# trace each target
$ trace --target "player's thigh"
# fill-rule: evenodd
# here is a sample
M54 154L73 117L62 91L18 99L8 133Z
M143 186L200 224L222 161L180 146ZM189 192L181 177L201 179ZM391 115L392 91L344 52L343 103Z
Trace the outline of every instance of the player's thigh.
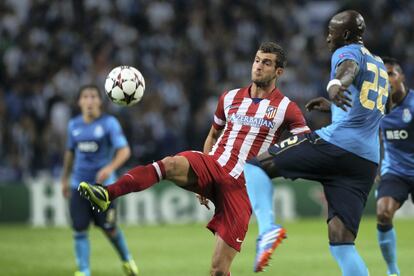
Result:
M377 164L354 154L333 146L331 150L337 149L337 155L331 166L332 172L327 179L322 181L326 198L328 205L328 220L337 217L342 221L346 228L352 232L356 238L358 231L359 225L366 202L374 181L377 170Z
M164 166L166 174L166 179L170 180L179 186L186 186L194 183L198 180L189 162L186 157L178 155L174 156L170 156L165 158L161 160Z
M327 201L328 207L328 222L335 217L341 220L346 229L347 229L356 237L358 232L359 226L367 198L366 194L354 188L349 187L346 185L352 181L349 179L342 179L341 181L335 180L335 183L324 183L324 193ZM342 231L344 229L337 229L340 230Z
M239 251L247 233L249 222L252 212L250 201L248 197L244 180L236 180L229 176L228 176L227 181L219 182L214 185L214 195L213 199L216 207L214 216L208 224L207 226L211 231L215 233L231 247L237 251Z
M214 189L215 183L222 183L226 182L226 178L228 175L217 161L211 156L198 151L187 151L177 154L182 159L186 160L189 167L187 170L188 174L186 178L186 182L179 186L185 189L199 194L204 196L210 199L215 203L214 196Z
M324 180L322 178L326 175L327 171L328 165L332 164L332 157L321 150L326 142L320 139L314 132L310 134L293 136L277 144L271 146L268 150L268 152L258 156L257 159L260 162L261 166L271 178L281 176L292 179L301 178L313 180Z
M79 232L87 229L92 218L91 207L90 203L87 200L80 196L79 192L75 189L72 189L70 198L69 203L69 208L72 225L72 227L74 230Z
M387 173L383 175L382 174L381 179L376 191L376 195L378 203L381 199L386 197L390 197L400 204L398 207L402 206L404 202L408 199L408 195L410 194L412 186L408 178L406 178L393 174ZM385 201L380 201L382 202L380 208L384 207Z
M216 235L216 241L212 259L211 270L211 275L221 275L221 274L218 273L223 272L222 276L223 275L227 275L230 269L231 264L233 260L237 253L237 251L229 245L218 235Z
M117 202L116 200L112 201L110 205L106 211L102 212L100 212L93 210L93 218L95 225L107 232L111 232L112 231L116 228L117 222L117 214L116 210Z

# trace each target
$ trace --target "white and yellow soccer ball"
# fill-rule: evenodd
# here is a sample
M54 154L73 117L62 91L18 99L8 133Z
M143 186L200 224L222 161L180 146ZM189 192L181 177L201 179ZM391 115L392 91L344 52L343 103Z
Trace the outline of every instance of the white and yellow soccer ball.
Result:
M110 71L105 81L105 89L106 93L112 102L119 105L126 106L130 106L135 104L139 102L144 94L145 88L145 80L140 71L135 68L131 66L118 66Z

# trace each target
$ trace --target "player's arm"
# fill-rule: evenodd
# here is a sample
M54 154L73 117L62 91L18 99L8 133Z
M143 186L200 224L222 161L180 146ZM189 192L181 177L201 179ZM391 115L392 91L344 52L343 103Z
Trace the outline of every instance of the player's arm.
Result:
M380 157L378 166L377 170L377 174L375 180L376 183L379 183L381 179L381 168L384 156L384 148L382 131L380 129L379 131L379 137L380 153Z
M203 151L206 155L207 154L210 152L214 145L217 141L218 137L221 135L222 131L223 130L216 129L214 125L213 125L210 130L208 134L204 143ZM198 199L200 204L205 206L208 209L210 209L209 204L209 200L205 197L198 194L196 195Z
M111 162L98 171L96 178L96 182L98 183L102 183L109 177L111 173L115 171L119 168L128 160L131 155L131 151L129 146L127 145L116 150L115 155Z
M327 90L330 100L323 97L318 97L310 100L304 107L309 111L316 110L324 112L331 112L331 104L333 103L337 106L346 111L346 106L351 107L351 103L352 101L347 92L347 88L351 85L357 74L359 70L359 68L356 62L352 60L344 60L338 67L334 79L328 83Z
M131 151L126 138L123 132L120 124L115 117L109 117L106 122L106 126L112 147L116 150L115 154L110 163L109 163L98 171L96 177L96 182L102 184L103 184L106 179L115 171L123 165L129 158L131 154Z
M204 144L203 151L207 155L211 150L221 134L223 129L224 129L226 121L226 118L224 110L224 98L227 93L228 92L224 92L220 97L217 104L216 110L214 114L214 120L213 120L211 128L208 134Z
M305 119L302 112L295 102L290 102L287 109L285 116L285 121L287 124L289 130L292 135L296 135L304 133L308 133L311 132L310 128L308 127Z
M61 185L63 195L65 198L69 197L70 193L69 184L69 178L72 171L73 164L74 154L72 150L66 150L64 154L63 170L61 178Z
M213 126L212 126L206 138L203 149L203 152L207 154L210 152L214 145L217 141L218 137L221 135L222 131L217 129Z
M205 140L203 148L203 153L207 154L211 151L214 145L217 141L221 134L225 124L224 105L224 95L227 93L223 93L218 102L214 116L214 120L209 132ZM196 196L198 199L200 204L205 206L208 209L210 209L209 204L209 200L205 197L201 195L197 194Z
M305 107L307 111L317 110L323 112L330 112L331 110L331 105L332 103L327 99L323 97L319 97L312 99L306 103Z
M336 72L334 78L328 83L327 90L329 97L333 104L339 107L345 111L347 110L347 107L352 107L352 99L347 91L348 87L352 84L359 71L359 67L357 63L353 60L349 60L342 61L336 68Z

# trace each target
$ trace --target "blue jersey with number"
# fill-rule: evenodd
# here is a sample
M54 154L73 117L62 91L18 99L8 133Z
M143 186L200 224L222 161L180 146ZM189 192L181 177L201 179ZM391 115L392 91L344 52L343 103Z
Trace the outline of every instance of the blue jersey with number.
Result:
M379 57L372 55L362 44L351 44L339 48L333 53L331 61L331 71L330 78L334 79L337 67L345 60L351 60L356 62L359 67L359 71L353 82L348 88L352 102L352 107L344 111L333 104L331 105L332 119L332 123L316 132L321 138L339 147L355 154L361 157L377 163L379 162L379 123L384 113L385 105L388 94L388 77L386 69L382 61Z
M74 152L74 159L71 182L72 188L76 188L81 181L85 181L94 183L98 171L112 161L115 151L120 148L127 146L127 141L123 133L119 123L115 117L108 115L103 115L92 122L88 123L84 122L83 117L80 115L69 121L68 128L67 149ZM114 173L102 184L109 184L117 179Z
M403 101L381 120L380 125L383 139L384 151L384 157L381 166L381 175L387 173L391 173L404 176L414 177L414 122L413 118L414 114L414 91L409 89L409 92Z

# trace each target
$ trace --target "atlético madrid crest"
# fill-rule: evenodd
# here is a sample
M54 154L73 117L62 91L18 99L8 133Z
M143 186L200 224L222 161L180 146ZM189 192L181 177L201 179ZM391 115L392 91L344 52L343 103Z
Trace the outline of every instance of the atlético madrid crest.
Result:
M277 110L277 108L273 106L268 106L265 114L265 118L269 119L273 119L275 117Z

